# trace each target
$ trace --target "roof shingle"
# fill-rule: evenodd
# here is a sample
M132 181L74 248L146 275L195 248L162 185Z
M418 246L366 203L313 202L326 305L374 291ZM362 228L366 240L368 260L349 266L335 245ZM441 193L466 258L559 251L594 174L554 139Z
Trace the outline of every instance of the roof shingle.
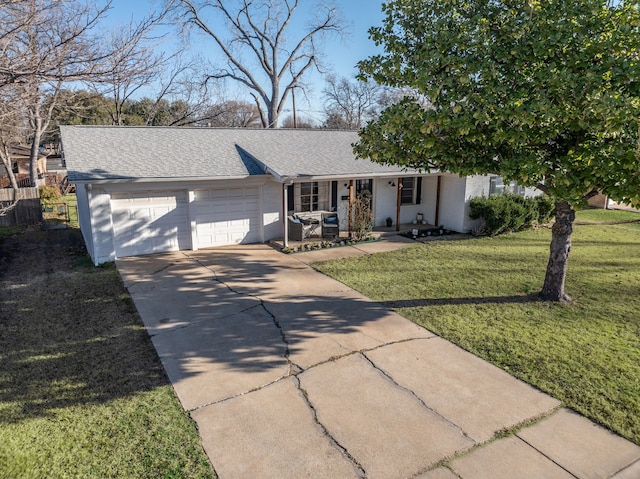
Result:
M400 167L382 166L366 160L356 159L351 146L359 139L356 132L320 130L252 129L141 127L61 126L62 143L70 181L114 180L213 179L238 178L271 173L280 178L296 177L349 176L379 175L405 171Z

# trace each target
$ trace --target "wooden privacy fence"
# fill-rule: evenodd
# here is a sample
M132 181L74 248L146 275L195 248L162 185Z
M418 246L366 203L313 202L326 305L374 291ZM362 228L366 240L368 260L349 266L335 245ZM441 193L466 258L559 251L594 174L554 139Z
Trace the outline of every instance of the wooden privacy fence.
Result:
M29 174L14 174L19 188L27 188L31 186L31 182ZM9 177L6 175L0 175L0 188L10 188L11 184Z
M19 226L40 224L41 220L41 209L38 187L29 187L16 190L10 188L0 189L0 226ZM3 214L2 211L7 207L13 204L15 200L19 200L16 204Z

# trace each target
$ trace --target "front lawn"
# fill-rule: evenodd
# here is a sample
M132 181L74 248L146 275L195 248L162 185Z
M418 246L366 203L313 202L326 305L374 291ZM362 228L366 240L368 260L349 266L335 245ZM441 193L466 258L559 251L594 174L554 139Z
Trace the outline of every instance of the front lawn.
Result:
M640 437L640 223L596 224L640 219L637 213L589 210L578 212L577 221L590 224L575 226L566 289L576 302L570 305L542 303L535 298L543 283L551 234L548 229L533 230L507 236L420 244L394 252L316 264L318 269L397 311L404 316L561 400L566 405L638 444Z
M43 232L36 228L27 228L0 242L0 477L13 479L70 478L211 478L215 476L201 446L195 425L184 411L176 397L143 325L113 265L95 268L86 255L79 231L74 229Z

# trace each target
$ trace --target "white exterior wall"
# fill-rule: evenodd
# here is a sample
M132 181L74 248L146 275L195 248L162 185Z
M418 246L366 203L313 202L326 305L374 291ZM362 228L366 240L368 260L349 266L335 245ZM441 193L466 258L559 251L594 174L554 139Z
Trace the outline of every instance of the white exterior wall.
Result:
M542 191L534 187L526 187L524 196L528 198L540 196L544 194Z
M104 188L93 185L89 193L91 212L91 228L93 233L94 245L94 254L93 258L95 265L115 260L115 250L113 238L114 231L112 222L110 198L110 193Z
M422 212L425 220L428 224L435 225L436 221L437 192L438 179L438 175L430 175L432 176L423 177L422 184L422 199L421 203L422 208L420 212Z
M283 224L281 218L281 213L283 197L283 185L273 181L269 181L263 185L262 190L263 205L262 210L264 237L263 241L266 242L275 239L281 238L283 233Z
M393 179L387 178L377 178L374 182L374 202L373 206L374 220L374 226L386 226L386 217L392 217L394 226L396 223L396 212L397 186L394 187L389 185L389 181L393 181L397 185L398 181L397 178Z
M260 205L260 237L262 241L280 238L282 234L282 224L280 220L280 211L282 203L282 185L273 181L265 181L265 177L253 180L234 180L222 182L213 181L205 182L195 182L187 184L173 183L120 183L97 185L77 185L78 207L79 221L88 251L94 263L99 264L116 260L111 203L111 194L116 192L121 193L147 191L159 192L166 191L181 191L185 193L188 202L187 227L191 233L191 244L186 246L193 249L195 231L194 212L191 211L195 190L242 186L258 188L261 200Z
M443 174L441 179L439 223L447 229L459 232L465 232L465 214L467 210L466 199L466 187L467 179L455 175Z
M394 226L396 223L398 192L399 178L380 178L375 181L374 188L375 192L374 211L374 226L386 226L386 217L392 217ZM418 213L422 213L425 221L433 225L435 219L437 188L437 175L430 175L428 176L422 176L421 200L420 204L406 204L400 206L400 224L410 224L416 217ZM389 185L390 180L395 186Z
M336 211L338 215L339 225L339 229L342 231L347 231L349 223L348 216L348 210L349 204L348 200L341 199L349 196L349 180L347 179L345 180L337 180L338 185L337 192L337 206ZM376 186L374 184L374 189L375 191ZM376 193L374 192L374 196Z
M87 251L89 255L95 263L95 259L91 223L88 192L85 184L76 184L77 211L79 224L85 243Z
M490 176L471 176L466 178L466 188L463 205L464 208L463 213L463 226L460 232L469 232L478 224L479 220L473 220L469 217L470 207L470 200L475 197L488 196L489 194L490 180Z

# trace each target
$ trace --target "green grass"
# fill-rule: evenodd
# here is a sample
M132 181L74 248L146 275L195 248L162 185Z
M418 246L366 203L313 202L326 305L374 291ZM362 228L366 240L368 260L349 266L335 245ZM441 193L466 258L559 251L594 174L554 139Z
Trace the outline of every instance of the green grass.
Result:
M0 226L0 242L21 232L24 228L19 226Z
M591 209L585 209L577 212L576 220L578 223L593 224L601 223L602 224L608 223L640 221L640 213L631 211L619 210Z
M4 240L0 258L0 477L16 479L47 478L211 478L215 475L202 449L195 425L181 407L137 313L113 265L96 268L87 259L78 230L43 231L28 229L18 236Z
M394 252L317 264L317 268L370 297L396 309L402 315L466 349L559 399L566 405L638 444L640 438L640 222L609 225L576 225L565 290L576 300L569 305L538 302L535 295L542 287L549 250L550 230L542 229L499 237L419 244ZM590 211L578 212L578 221L601 222L640 220L638 213Z
M75 193L71 194L65 195L59 201L67 204L69 209L70 223L70 227L78 227L77 197Z

